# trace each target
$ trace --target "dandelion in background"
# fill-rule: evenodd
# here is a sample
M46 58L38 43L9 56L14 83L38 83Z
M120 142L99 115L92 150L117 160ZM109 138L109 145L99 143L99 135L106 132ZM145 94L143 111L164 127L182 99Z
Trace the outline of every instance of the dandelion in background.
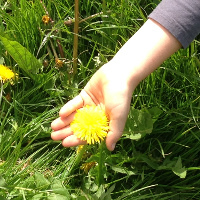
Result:
M15 77L17 74L16 74L11 70L7 67L3 65L0 64L0 81L1 85L0 94L0 104L1 106L1 102L3 91L3 84L8 81L10 81L12 85L13 82L12 82Z
M44 15L42 18L42 20L44 24L48 24L50 20L50 17L48 15Z
M13 80L15 76L14 72L7 67L3 65L0 65L0 81L4 83L7 81L12 81Z
M70 125L73 132L76 137L81 139L81 140L85 141L89 144L93 144L97 142L98 143L105 138L109 129L109 123L104 110L102 110L100 106L88 106L88 105L84 107L80 109L79 109L75 115L74 119Z

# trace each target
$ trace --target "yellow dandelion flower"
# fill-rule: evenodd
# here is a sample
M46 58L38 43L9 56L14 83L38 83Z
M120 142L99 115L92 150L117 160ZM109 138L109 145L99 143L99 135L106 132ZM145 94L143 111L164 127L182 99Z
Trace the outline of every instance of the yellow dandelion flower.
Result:
M50 20L50 17L48 15L44 15L42 18L42 20L44 24L48 24Z
M92 167L97 165L97 162L88 162L90 163L85 163L81 165L80 169L84 170L85 173L89 173L88 172Z
M3 65L0 65L0 82L1 80L4 84L4 82L12 80L15 76L14 72L7 67Z
M72 130L73 131L75 136L76 136L82 140L87 141L88 144L93 144L96 142L100 143L100 141L104 139L106 136L109 129L108 122L108 120L105 114L104 110L101 109L100 106L86 106L80 109L79 109L75 115L74 119L71 123L70 125Z

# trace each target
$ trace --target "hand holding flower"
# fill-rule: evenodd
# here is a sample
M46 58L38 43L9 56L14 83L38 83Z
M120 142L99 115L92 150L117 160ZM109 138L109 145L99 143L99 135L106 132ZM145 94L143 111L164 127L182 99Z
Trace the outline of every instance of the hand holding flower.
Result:
M86 143L86 142L79 139L73 133L70 127L70 124L73 120L77 110L87 105L98 105L104 109L109 120L109 130L106 139L107 148L112 151L115 147L116 143L122 135L129 111L132 94L137 85L152 72L165 60L171 55L178 50L181 46L180 42L166 29L154 20L149 19L139 30L118 52L113 59L98 70L92 77L80 94L62 107L59 114L60 118L56 119L52 124L52 128L54 131L52 134L52 139L57 140L62 140L63 146L68 147Z
M122 71L119 67L118 73L111 61L96 72L86 86L77 97L70 101L62 107L59 114L61 116L55 120L52 124L52 128L54 131L52 134L52 139L57 140L62 140L63 146L67 147L76 146L81 144L85 144L88 137L80 137L80 129L83 124L78 127L74 128L73 122L72 122L77 111L79 114L79 109L83 107L90 105L92 109L94 105L98 105L102 110L106 115L109 121L109 126L110 127L106 126L106 121L104 120L104 116L99 113L93 120L97 120L97 127L98 125L98 121L101 119L105 127L101 127L101 131L107 132L106 141L107 148L112 151L115 147L116 143L121 136L123 131L128 114L130 105L130 101L132 96L132 91L130 87L128 87L127 80L123 81L121 75ZM95 130L96 134L103 136L102 133L98 134L99 129ZM113 77L113 70L115 70L115 73ZM87 127L86 120L85 122L85 127ZM82 135L86 135L86 133L82 133ZM83 121L80 123L84 123L84 119ZM88 130L88 134L91 132ZM69 125L72 124L72 127ZM87 142L90 143L94 142ZM95 121L92 122L95 123Z

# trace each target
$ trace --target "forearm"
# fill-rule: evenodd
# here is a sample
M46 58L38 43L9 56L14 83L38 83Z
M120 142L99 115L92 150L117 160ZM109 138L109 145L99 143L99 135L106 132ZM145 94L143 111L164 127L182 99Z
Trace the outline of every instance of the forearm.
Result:
M154 20L149 19L139 30L139 31L130 38L126 44L122 47L111 61L115 67L116 73L121 73L122 78L125 77L128 81L133 91L138 83L145 78L152 72L157 68L170 56L179 49L181 48L181 45L176 38L163 27Z

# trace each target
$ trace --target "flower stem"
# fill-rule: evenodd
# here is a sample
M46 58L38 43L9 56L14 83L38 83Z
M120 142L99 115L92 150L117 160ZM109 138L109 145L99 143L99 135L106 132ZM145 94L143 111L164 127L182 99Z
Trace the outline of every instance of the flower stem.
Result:
M104 166L105 157L104 154L105 156L104 151L105 143L106 142L102 141L99 146L99 154L98 169L97 180L98 186L102 185L104 181L104 175L103 177L104 173L104 168L103 170Z

